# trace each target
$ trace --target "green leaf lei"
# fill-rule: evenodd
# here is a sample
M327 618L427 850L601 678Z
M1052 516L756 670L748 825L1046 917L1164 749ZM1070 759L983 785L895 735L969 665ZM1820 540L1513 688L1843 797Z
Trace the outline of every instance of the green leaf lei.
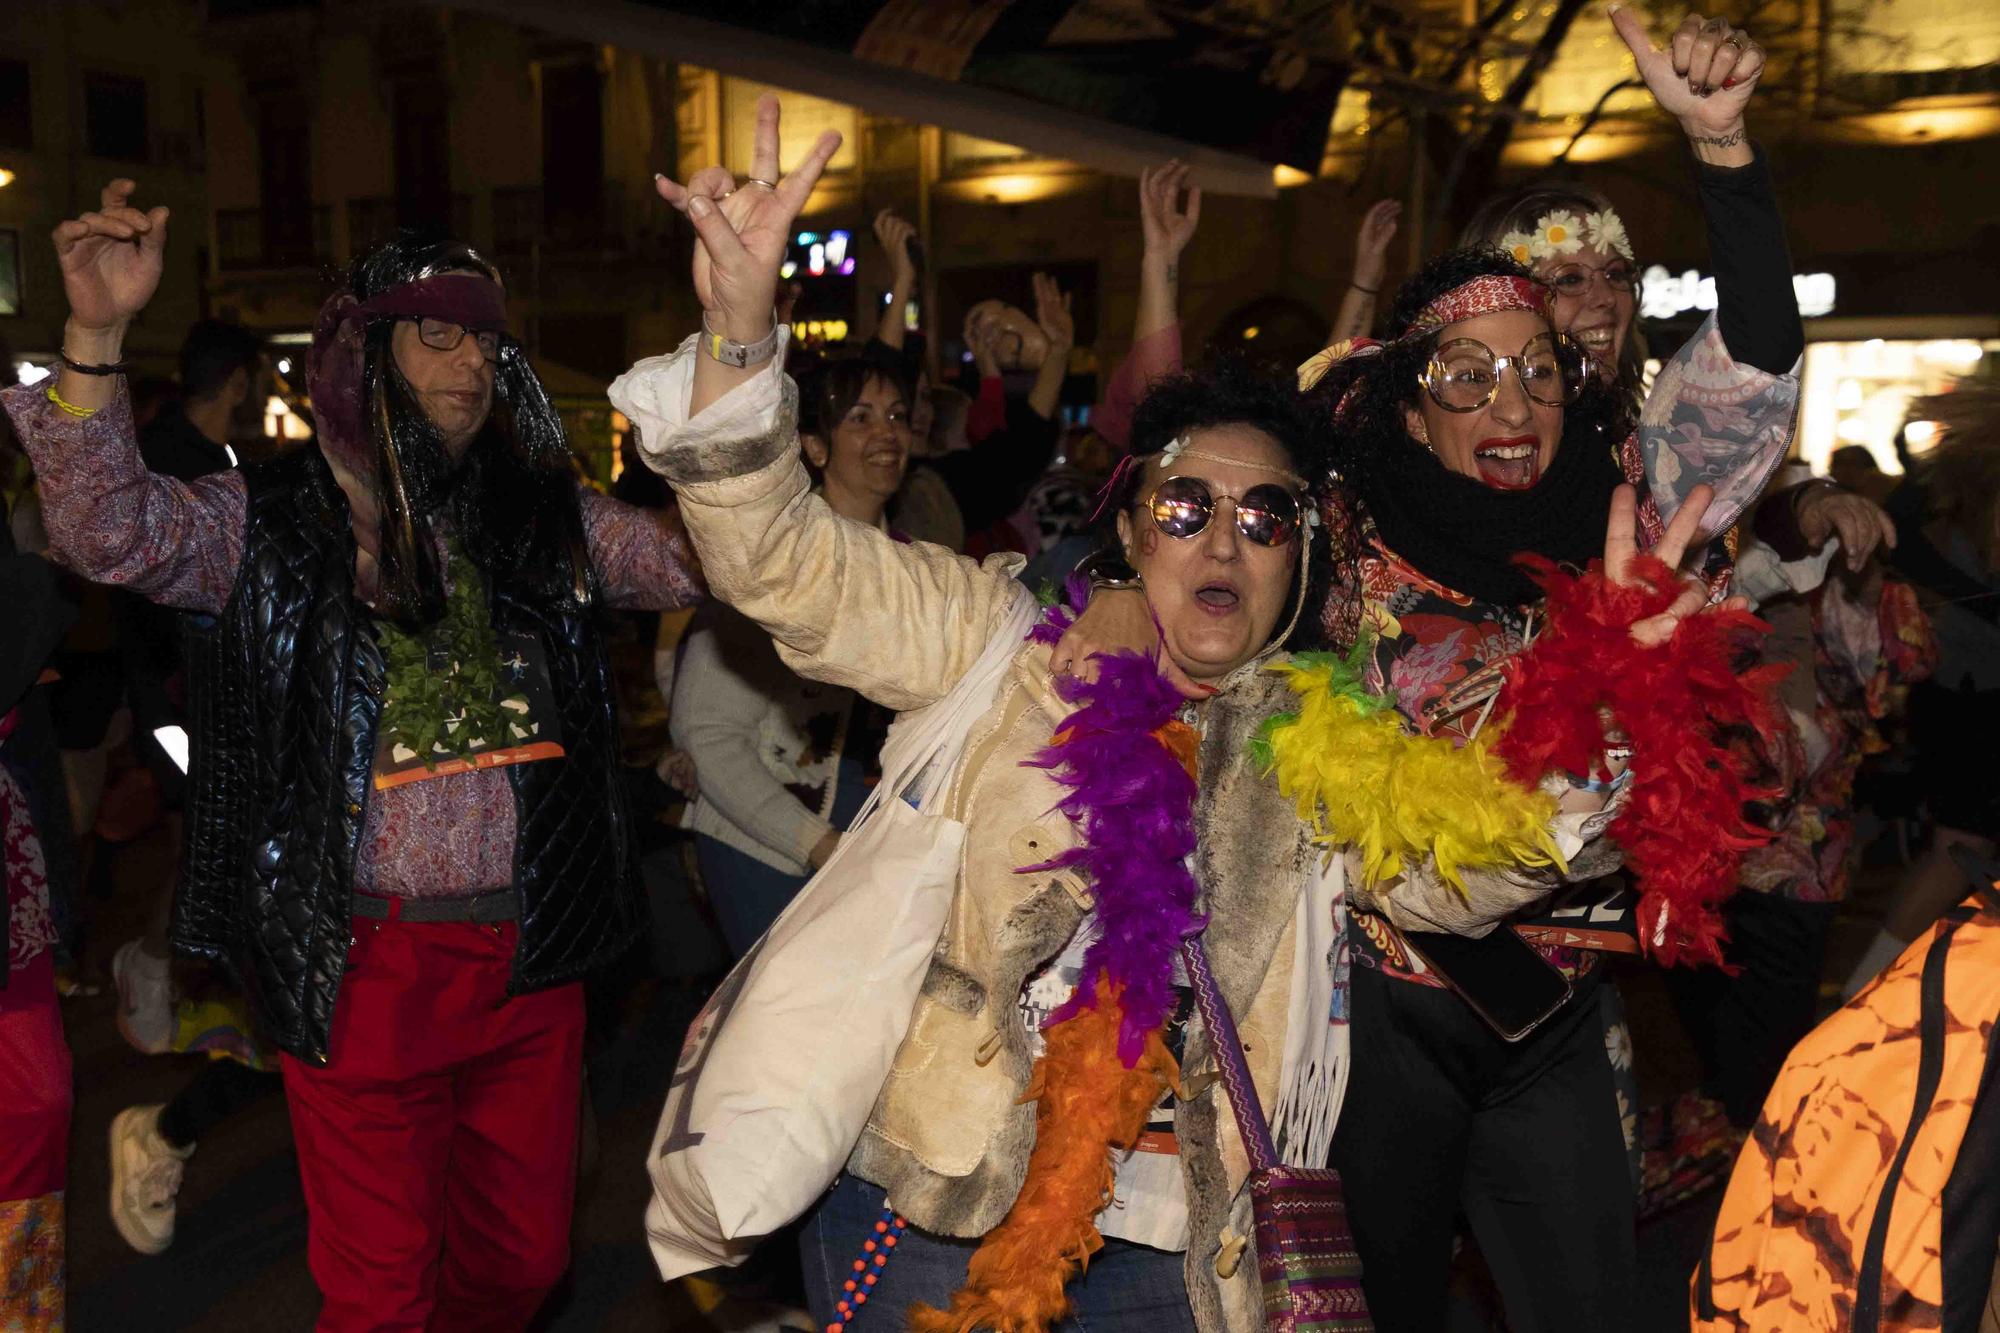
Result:
M434 770L440 758L471 760L475 752L527 736L513 733L527 723L525 694L500 697L500 648L491 623L484 579L454 539L446 539L450 576L445 617L425 630L413 634L386 620L377 622L388 671L380 725L392 747L401 746L423 758L427 768ZM518 724L505 703L518 704Z

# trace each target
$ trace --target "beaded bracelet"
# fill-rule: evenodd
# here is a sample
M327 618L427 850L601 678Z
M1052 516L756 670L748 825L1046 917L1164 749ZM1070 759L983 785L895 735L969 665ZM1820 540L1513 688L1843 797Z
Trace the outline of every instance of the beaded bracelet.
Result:
M68 402L60 396L55 385L51 384L46 393L48 400L60 410L74 418L87 419L93 415L97 409L83 408Z
M874 1224L872 1233L862 1246L863 1255L852 1263L852 1276L842 1282L842 1295L836 1304L837 1319L827 1325L826 1333L842 1333L866 1303L893 1251L907 1227L907 1222L885 1201L881 1217Z

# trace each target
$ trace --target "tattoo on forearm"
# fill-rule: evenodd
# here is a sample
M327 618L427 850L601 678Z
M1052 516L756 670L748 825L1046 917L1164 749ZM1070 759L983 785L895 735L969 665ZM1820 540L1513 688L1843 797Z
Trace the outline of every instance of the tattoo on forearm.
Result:
M1165 278L1170 283L1177 282L1178 278L1178 263L1170 263L1165 270Z
M1732 148L1743 144L1746 139L1746 132L1742 128L1725 135L1713 136L1689 135L1690 143L1718 148Z

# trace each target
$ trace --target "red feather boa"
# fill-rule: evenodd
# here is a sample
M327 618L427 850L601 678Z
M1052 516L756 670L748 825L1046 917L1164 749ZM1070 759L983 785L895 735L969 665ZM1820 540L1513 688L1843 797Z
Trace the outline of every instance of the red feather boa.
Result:
M1548 622L1510 671L1511 717L1495 750L1517 780L1533 786L1551 769L1589 774L1602 758L1605 728L1599 710L1606 709L1630 738L1632 775L1629 801L1609 829L1638 879L1640 946L1663 963L1720 963L1724 931L1718 907L1737 888L1743 853L1772 839L1771 832L1750 821L1744 806L1777 794L1756 782L1757 758L1725 743L1729 732L1748 728L1763 742L1783 729L1774 687L1787 668L1770 664L1739 671L1735 665L1745 634L1768 632L1768 626L1745 611L1708 612L1683 620L1667 644L1645 649L1631 641L1629 625L1666 609L1679 592L1673 571L1653 556L1640 556L1633 585L1612 585L1596 561L1582 578L1564 573L1545 560L1526 561L1547 595Z

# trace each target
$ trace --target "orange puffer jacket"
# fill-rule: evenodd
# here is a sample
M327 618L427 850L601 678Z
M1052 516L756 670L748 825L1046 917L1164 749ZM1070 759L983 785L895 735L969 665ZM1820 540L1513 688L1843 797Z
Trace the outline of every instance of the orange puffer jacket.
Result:
M1996 1254L2000 1254L2000 1088L2000 888L1986 888L1953 909L1870 985L1805 1038L1792 1052L1735 1167L1711 1242L1691 1285L1691 1326L1695 1333L1896 1333L1917 1329L1977 1333L1992 1327Z

